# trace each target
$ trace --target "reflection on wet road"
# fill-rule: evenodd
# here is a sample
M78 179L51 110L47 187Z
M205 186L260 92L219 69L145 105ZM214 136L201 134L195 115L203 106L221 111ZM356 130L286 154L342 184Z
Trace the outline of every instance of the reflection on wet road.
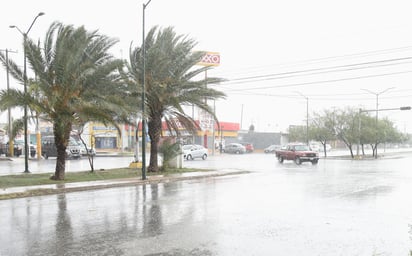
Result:
M321 160L319 165L304 164L297 166L293 163L278 164L272 155L253 154L244 156L232 155L214 156L205 161L184 162L186 166L206 168L214 167L247 169L254 172L247 174L168 183L71 193L66 194L0 201L0 255L300 255L409 255L412 245L412 172L408 168L412 157L363 161L335 160Z

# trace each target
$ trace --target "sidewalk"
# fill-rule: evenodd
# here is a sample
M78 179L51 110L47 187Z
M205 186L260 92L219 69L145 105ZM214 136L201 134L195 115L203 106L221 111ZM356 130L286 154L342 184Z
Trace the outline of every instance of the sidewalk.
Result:
M105 180L85 182L67 183L63 184L41 185L35 186L15 187L0 189L0 200L5 199L17 198L35 196L81 191L101 189L126 186L131 186L148 184L159 183L165 183L177 181L196 179L242 174L248 173L248 171L244 171L232 169L223 169L225 170L196 172L189 172L180 174L147 176L147 180L142 180L140 177L123 179Z

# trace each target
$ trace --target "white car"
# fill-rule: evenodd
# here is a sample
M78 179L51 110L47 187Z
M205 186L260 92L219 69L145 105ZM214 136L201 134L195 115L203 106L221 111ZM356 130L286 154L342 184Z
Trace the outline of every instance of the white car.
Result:
M324 151L324 147L321 143L317 144L318 143L311 143L310 146L313 151L323 152ZM328 153L331 149L331 145L330 144L326 144L326 150Z
M186 145L182 146L184 160L192 160L196 158L201 158L204 160L207 158L208 154L208 149L200 145L190 144L191 145Z

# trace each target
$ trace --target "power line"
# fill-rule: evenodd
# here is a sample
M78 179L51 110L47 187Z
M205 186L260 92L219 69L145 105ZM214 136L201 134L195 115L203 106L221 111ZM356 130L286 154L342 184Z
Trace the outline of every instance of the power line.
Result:
M333 83L337 82L354 80L361 79L371 78L375 77L379 77L395 75L403 74L412 72L412 70L406 70L408 71L403 71L387 73L374 75L369 75L352 77L336 79L324 80L308 82L296 83L287 84L279 85L264 86L251 88L233 89L227 88L229 92L230 91L245 91L254 90L269 89L278 88L293 87L307 85L320 84L329 83Z
M335 94L337 93L331 94L306 94L311 100L322 101L329 101L333 100L346 101L350 100L355 101L371 100L371 97L361 98L356 96L362 96L366 94L361 92L359 93L349 93ZM293 94L274 94L268 93L250 92L246 92L238 91L233 93L235 95L259 96L266 97L288 98L291 99L297 99L301 97L299 97ZM389 96L381 97L381 99L393 99L408 98L412 98L412 94L408 95L403 94L396 96ZM396 90L393 92L399 92L412 91L412 89L407 89L403 90Z
M363 52L350 54L341 55L328 57L311 59L307 60L300 61L288 63L283 63L276 65L271 65L256 67L252 67L236 70L238 72L246 73L250 70L256 69L256 70L264 68L271 68L278 67L276 68L303 66L303 65L323 63L348 59L351 59L361 57L366 57L379 55L392 53L410 50L412 50L412 46L405 46L403 47L391 48L387 49L370 51ZM217 72L221 76L225 74Z
M303 76L319 74L347 71L363 69L381 67L398 65L403 64L408 64L412 62L399 62L400 61L412 60L412 57L406 57L402 58L389 59L369 62L358 63L328 67L302 70L270 74L255 76L232 79L227 82L222 82L226 85L248 83L262 81L282 79ZM389 62L398 62L398 63L387 64L377 65L370 65L373 64L387 63ZM347 69L341 69L345 67ZM320 70L322 72L316 72Z

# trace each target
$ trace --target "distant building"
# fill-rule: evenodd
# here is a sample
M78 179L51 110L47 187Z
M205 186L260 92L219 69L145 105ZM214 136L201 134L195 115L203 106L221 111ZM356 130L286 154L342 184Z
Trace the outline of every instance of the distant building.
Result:
M241 130L243 131L239 131L238 142L252 143L255 149L263 149L269 146L270 145L284 145L288 143L288 134L280 132L255 132L250 130L246 131L247 130Z
M86 124L81 135L82 139L90 146L94 146L96 150L131 150L135 148L136 142L136 126L124 124L120 125L120 132L113 126L106 126L101 123L90 122ZM220 141L224 141L226 139L235 139L238 137L239 125L238 123L225 122L220 122L218 126L217 122L214 127L208 127L206 130L201 128L193 135L184 129L180 124L176 123L176 126L179 127L179 139L186 144L201 144L208 148L213 148L213 145L218 145ZM49 123L42 123L41 128L41 132L43 136L52 134L52 125ZM177 135L169 131L165 122L162 123L162 137L168 137L172 136L176 137ZM139 147L141 147L142 126L140 122L137 132L139 139ZM150 140L148 135L146 140L149 144ZM199 120L195 122L199 124ZM75 130L72 134L76 134Z

